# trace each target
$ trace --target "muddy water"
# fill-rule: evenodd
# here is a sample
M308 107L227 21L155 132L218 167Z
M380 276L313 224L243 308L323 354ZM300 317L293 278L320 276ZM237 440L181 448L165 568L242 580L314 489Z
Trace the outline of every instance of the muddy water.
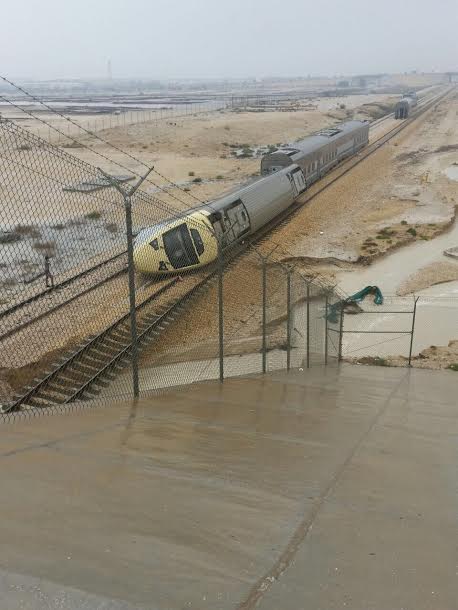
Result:
M452 230L430 241L419 241L396 252L378 261L371 266L353 271L339 273L338 278L339 287L349 296L367 285L378 285L385 297L385 304L379 309L380 314L346 316L345 329L353 332L345 335L343 345L344 355L352 356L375 355L408 355L410 336L401 332L410 330L412 319L413 299L396 297L396 291L405 280L422 268L431 263L454 260L443 254L444 250L458 245L458 224L454 223ZM418 303L413 348L414 355L430 345L447 345L450 340L458 338L458 282L448 282L419 291L416 295L420 297ZM385 334L370 334L354 332L358 330L379 332L389 331ZM365 302L364 309L377 310L377 306L372 306ZM405 313L389 314L386 310L404 311ZM398 336L391 331L399 332Z
M458 165L456 164L449 167L445 170L444 171L445 175L451 180L458 181Z

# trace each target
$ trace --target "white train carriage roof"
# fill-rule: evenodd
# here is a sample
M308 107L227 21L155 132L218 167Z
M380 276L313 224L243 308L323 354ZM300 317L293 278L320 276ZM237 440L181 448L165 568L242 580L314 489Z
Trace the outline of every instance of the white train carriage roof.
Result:
M282 147L276 151L264 156L260 165L267 165L274 164L276 160L286 155L291 159L290 163L296 163L305 156L320 149L334 141L338 140L345 135L357 131L363 127L368 127L367 121L351 120L322 130L297 142Z
M359 129L368 124L365 122L356 120L352 120L335 126L324 129L311 136L309 136L300 141L280 149L276 152L286 152L294 161L294 154L302 153L301 155L317 150L336 139L338 139L344 135ZM288 152L294 150L293 155Z
M267 176L259 176L248 184L242 185L223 196L201 207L211 213L225 209L236 200L241 200L246 207L249 216L252 229L256 230L285 208L292 204L296 195L289 176L295 171L301 171L297 165L291 165L274 174Z

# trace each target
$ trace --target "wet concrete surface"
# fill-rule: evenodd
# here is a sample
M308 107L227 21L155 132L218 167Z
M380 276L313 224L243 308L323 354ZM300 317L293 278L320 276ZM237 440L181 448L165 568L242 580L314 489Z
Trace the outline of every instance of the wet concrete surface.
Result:
M458 600L457 503L458 461L457 375L453 372L345 365L227 380L222 386L211 381L162 392L135 405L128 403L82 410L60 416L35 418L2 426L1 458L0 609L64 608L178 610L186 608L213 609L323 609L384 610L388 608L451 610Z

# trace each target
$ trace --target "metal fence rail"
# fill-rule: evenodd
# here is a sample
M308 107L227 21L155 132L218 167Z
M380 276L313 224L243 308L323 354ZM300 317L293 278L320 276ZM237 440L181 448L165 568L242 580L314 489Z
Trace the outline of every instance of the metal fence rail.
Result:
M101 170L9 121L0 120L0 194L3 204L0 209L0 401L3 420L66 410L78 402L87 406L97 401L141 394L208 379L224 380L233 376L328 365L356 354L371 354L380 349L373 336L389 336L404 343L392 346L400 353L408 353L408 365L422 344L417 342L416 325L424 323L425 310L422 300L390 298L381 309L365 301L356 315L344 314L343 296L323 279L310 277L278 244L271 250L258 238L250 239L228 251L220 246L218 259L201 270L174 279L134 275L131 240L139 229L164 221L197 204L170 181L159 195L141 189L138 171L121 175L119 164L110 166L106 157L100 156Z

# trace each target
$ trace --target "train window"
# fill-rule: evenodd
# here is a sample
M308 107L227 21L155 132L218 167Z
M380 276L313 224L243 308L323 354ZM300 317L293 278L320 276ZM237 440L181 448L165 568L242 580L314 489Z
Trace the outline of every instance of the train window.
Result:
M204 245L200 235L199 231L191 228L190 231L197 252L199 256L204 253Z
M192 242L187 225L184 223L168 231L163 234L163 240L165 251L172 266L176 269L198 264L199 260Z

